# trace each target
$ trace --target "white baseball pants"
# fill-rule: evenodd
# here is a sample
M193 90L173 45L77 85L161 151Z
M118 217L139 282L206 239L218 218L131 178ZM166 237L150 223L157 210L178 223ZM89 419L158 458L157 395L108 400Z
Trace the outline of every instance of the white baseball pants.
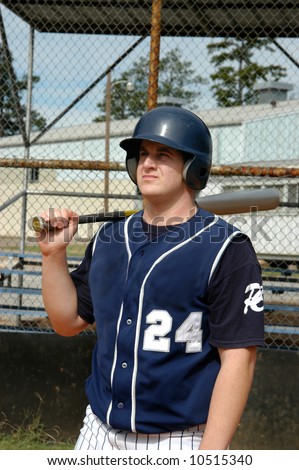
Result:
M204 432L204 425L200 425L180 431L156 434L147 434L135 433L114 429L101 421L92 411L90 405L87 405L86 414L83 422L83 426L75 446L75 450L150 450L194 450L198 449Z

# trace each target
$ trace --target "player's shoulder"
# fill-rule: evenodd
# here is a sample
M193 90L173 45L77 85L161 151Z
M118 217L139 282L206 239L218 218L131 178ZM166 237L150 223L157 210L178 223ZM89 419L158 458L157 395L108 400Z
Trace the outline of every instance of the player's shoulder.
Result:
M249 267L255 267L260 274L260 266L256 252L250 239L246 234L240 232L236 232L234 237L232 237L222 257L220 265L221 269L225 272L236 271L240 269L245 269L246 265L249 269Z
M203 220L203 226L208 227L212 231L215 233L213 234L218 233L218 238L222 239L223 238L236 238L243 235L246 237L243 233L238 226L213 213L201 208L197 213L197 217Z

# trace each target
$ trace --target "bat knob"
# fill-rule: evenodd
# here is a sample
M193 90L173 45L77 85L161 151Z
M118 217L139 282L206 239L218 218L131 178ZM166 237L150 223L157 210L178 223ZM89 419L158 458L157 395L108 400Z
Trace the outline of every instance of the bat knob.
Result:
M37 216L33 217L31 224L34 231L39 233L40 232L43 230L48 229L48 225L46 221L41 217L40 216Z

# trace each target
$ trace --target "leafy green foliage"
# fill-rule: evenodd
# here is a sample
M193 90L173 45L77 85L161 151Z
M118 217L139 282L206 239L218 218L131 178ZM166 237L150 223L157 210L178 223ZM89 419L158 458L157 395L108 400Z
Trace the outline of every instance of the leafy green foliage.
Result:
M148 57L142 57L137 61L135 61L130 69L129 69L112 82L111 91L111 117L114 119L122 119L138 117L146 111L147 105L148 74L149 72ZM182 53L178 48L171 50L160 60L159 69L159 77L158 92L159 96L178 98L183 101L185 105L192 103L193 100L200 95L199 85L206 82L204 79L195 73L191 62L183 60ZM106 97L97 105L101 114L94 121L105 121ZM126 91L126 84L129 80L133 82L134 86L134 91Z
M0 46L0 137L12 135L21 133L19 126L15 102L15 97L13 91L12 83L10 75L8 72L3 51L3 47ZM37 111L33 110L31 112L31 130L42 130L46 125L46 121ZM27 78L26 75L21 78L16 80L16 86L18 94L17 99L21 101L27 88ZM21 117L25 121L26 111L26 107L22 102L20 107ZM33 75L32 79L33 85L39 82L39 77Z
M216 66L216 71L210 75L213 82L211 88L218 105L222 107L238 106L246 104L254 104L256 101L256 93L253 86L260 81L277 81L286 75L286 69L278 65L262 65L256 62L254 58L255 52L265 50L272 52L271 41L263 38L247 38L243 39L233 38L226 38L222 40L207 46L209 54L211 55L211 62Z

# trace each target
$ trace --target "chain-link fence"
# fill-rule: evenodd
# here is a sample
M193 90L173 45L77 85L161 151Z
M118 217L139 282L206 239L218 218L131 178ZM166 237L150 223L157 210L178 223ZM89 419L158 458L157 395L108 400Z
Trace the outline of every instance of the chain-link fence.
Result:
M0 206L0 326L2 330L52 332L42 305L40 255L30 223L35 215L50 207L69 207L81 214L139 208L142 203L124 168L124 154L118 143L125 136L130 136L138 118L145 110L164 104L182 106L195 112L207 123L212 133L214 150L212 174L207 188L200 194L200 198L218 193L276 187L280 195L280 205L277 209L224 216L248 233L256 249L263 271L266 308L266 347L299 349L299 285L298 214L299 192L299 106L298 57L299 10L297 2L195 1L121 1L37 2L1 0L0 33L0 179L1 183ZM92 223L80 226L76 238L69 248L69 268L78 265L88 242L99 226Z

